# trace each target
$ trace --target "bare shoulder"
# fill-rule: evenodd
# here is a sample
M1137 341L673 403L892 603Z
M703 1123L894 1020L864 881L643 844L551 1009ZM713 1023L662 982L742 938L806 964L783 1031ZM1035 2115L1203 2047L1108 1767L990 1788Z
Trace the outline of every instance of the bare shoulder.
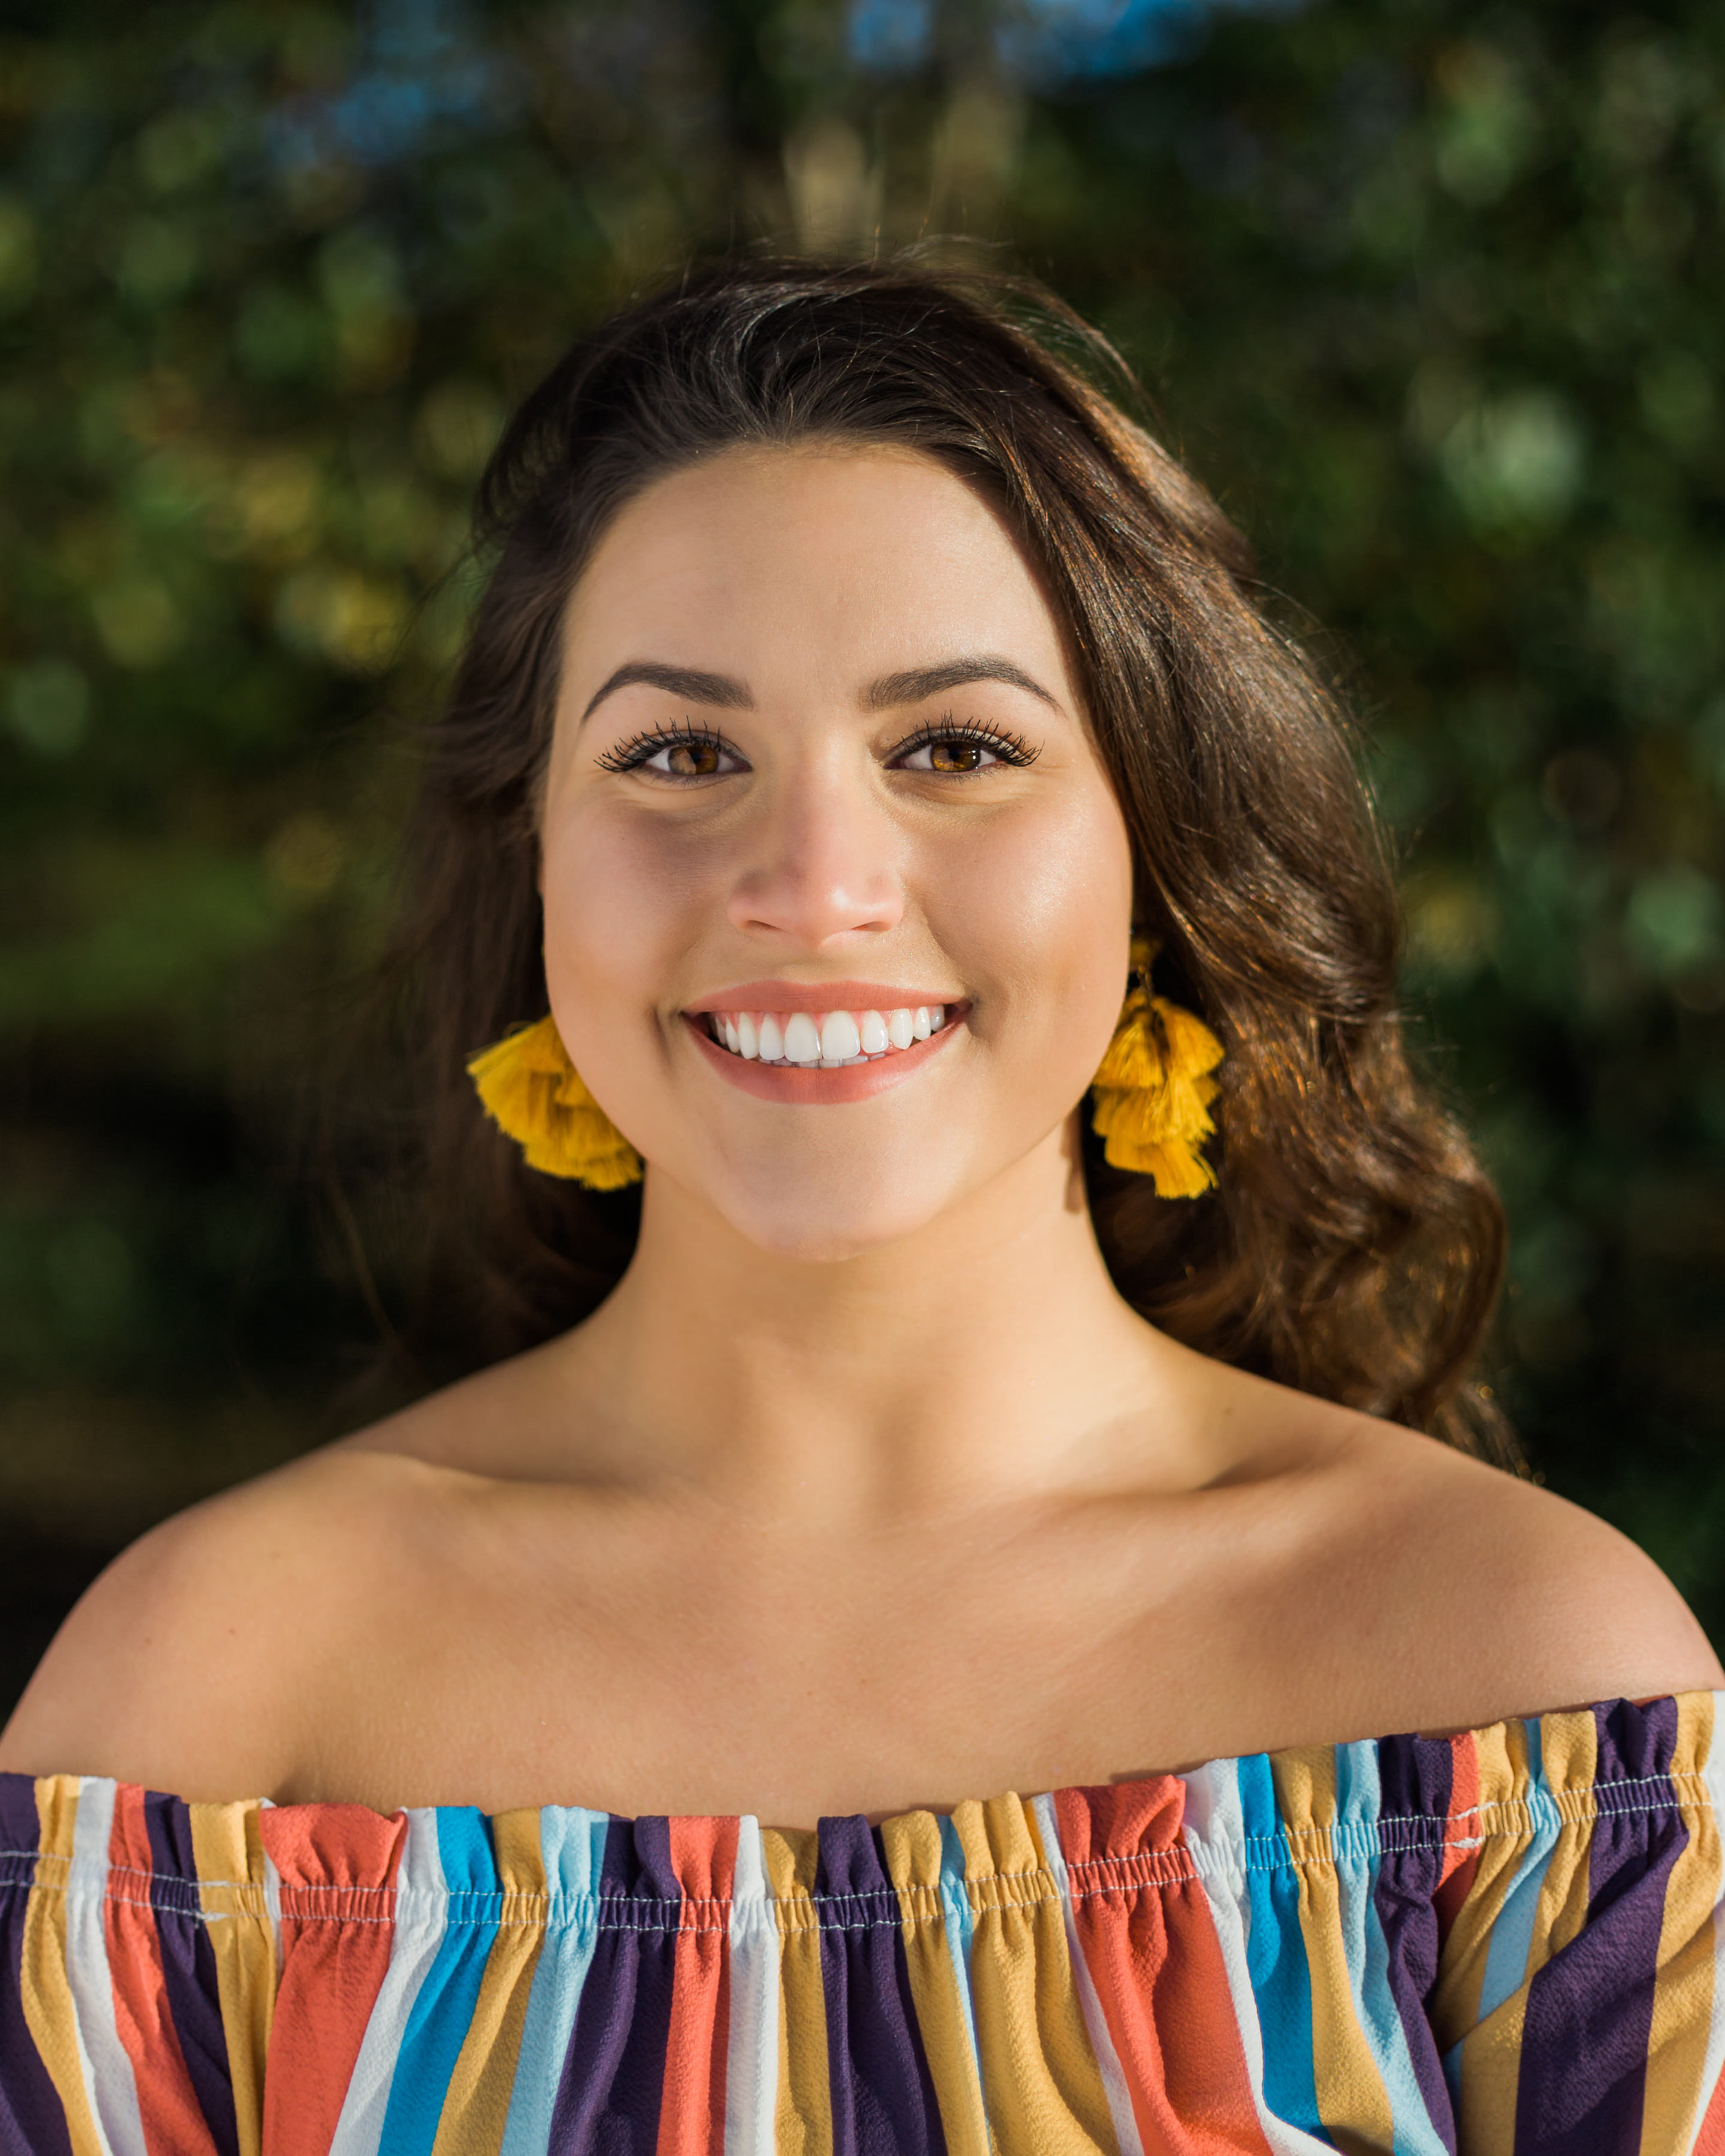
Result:
M271 1794L291 1779L296 1746L323 1681L388 1602L393 1577L410 1561L407 1548L435 1472L406 1457L331 1447L187 1510L148 1532L105 1569L65 1620L0 1739L0 1771L108 1774L205 1799Z
M1337 1516L1347 1523L1334 1557L1353 1609L1376 1647L1373 1681L1408 1702L1412 1712L1384 1726L1468 1727L1511 1716L1620 1697L1640 1698L1725 1685L1725 1672L1692 1613L1652 1559L1609 1523L1551 1491L1414 1433L1378 1423L1360 1431L1337 1462L1349 1497Z

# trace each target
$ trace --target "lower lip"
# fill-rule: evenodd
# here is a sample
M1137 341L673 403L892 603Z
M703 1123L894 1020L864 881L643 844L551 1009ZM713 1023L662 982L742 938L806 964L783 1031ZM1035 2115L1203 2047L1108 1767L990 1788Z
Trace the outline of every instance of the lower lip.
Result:
M927 1066L957 1032L964 1006L956 1017L950 1009L942 1029L902 1051L891 1051L872 1062L829 1070L785 1063L765 1063L734 1055L715 1042L705 1029L705 1019L685 1014L685 1021L698 1048L722 1077L737 1089L757 1098L795 1105L839 1105L865 1100L889 1090Z

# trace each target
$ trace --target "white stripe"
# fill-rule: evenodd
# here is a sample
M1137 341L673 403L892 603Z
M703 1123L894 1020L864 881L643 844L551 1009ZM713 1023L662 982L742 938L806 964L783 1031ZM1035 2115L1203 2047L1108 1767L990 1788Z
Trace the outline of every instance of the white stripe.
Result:
M1707 2042L1690 2132L1680 2156L1691 2156L1697 2145L1707 2110L1725 2067L1725 1899L1719 1900L1712 1911L1713 1954L1712 1994ZM1715 1832L1725 1839L1725 1692L1716 1692L1713 1696L1714 1722L1709 1757L1700 1772L1711 1804Z
M1218 1760L1183 1778L1186 1791L1183 1840L1190 1851L1210 1907L1259 2123L1274 2156L1334 2156L1333 2148L1275 2114L1266 2102L1263 2086L1263 2039L1247 1963L1246 1934L1250 1916L1241 1860L1245 1828L1234 1760Z
M1128 2085L1077 1933L1068 1872L1060 1842L1053 1796L1045 1794L1033 1799L1046 1866L1056 1881L1065 1925L1070 1965L1089 2039L1099 2068L1122 2156L1144 2156Z
M112 2145L98 2112L94 2068L82 2017L77 2010L74 1993L72 2030L79 2061L80 2080L96 2133L98 2143L106 2156L111 2156ZM68 1930L68 1955L69 1958L69 1894L72 1880L78 1877L79 1829L84 1820L85 1803L90 1800L86 1794L94 1786L105 1800L103 1814L105 1821L111 1817L113 1784L109 1780L95 1783L87 1777L80 1783L80 1794L74 1821L74 1856L69 1861L69 1871L60 1885L62 1920ZM63 1964L62 1975L69 1975ZM101 1840L105 1849L105 1831ZM131 2097L136 2106L136 2089Z
M327 2156L377 2156L393 2075L418 1991L441 1945L447 1922L447 1890L439 1850L436 1810L428 1808L408 1810L406 1836L396 1876L396 1903L389 1963L368 2020Z
M727 2043L725 2156L773 2156L778 2092L778 2035L780 2002L780 1944L775 1906L769 1893L762 1832L757 1819L744 1815L740 1823L730 1924L729 2024Z
M71 1864L65 1888L66 1972L73 2002L87 2094L99 2136L107 2156L148 2156L136 2077L118 2029L105 1917L110 1886L109 1855L116 1803L116 1784L106 1779L85 1778L80 1780ZM132 1901L142 1898L146 1881L124 1876L113 1882L113 1892Z
M280 1871L266 1847L261 1847L263 1891L266 1917L274 1949L278 1992L283 1968L285 1946L282 1928L280 1900L281 1881ZM259 1812L275 1808L274 1799L259 1799Z

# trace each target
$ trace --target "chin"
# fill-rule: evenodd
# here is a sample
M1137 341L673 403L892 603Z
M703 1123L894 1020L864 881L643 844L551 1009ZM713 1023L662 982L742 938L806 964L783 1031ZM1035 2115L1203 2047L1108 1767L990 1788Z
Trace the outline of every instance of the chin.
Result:
M914 1235L948 1208L957 1193L922 1182L918 1187L824 1188L817 1173L773 1188L756 1179L726 1191L708 1190L707 1198L738 1234L764 1251L785 1260L829 1265L854 1259Z

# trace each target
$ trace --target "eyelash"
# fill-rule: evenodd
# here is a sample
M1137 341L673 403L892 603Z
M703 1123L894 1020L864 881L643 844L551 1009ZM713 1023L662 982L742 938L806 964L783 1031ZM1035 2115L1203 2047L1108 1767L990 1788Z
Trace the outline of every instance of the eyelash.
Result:
M727 746L716 731L685 721L677 726L656 728L639 733L595 758L598 767L609 772L624 773L637 768L649 757L665 748L709 747L722 752Z
M891 751L890 764L939 742L957 742L987 750L1008 767L1027 767L1040 752L1009 730L985 726L974 721L955 721L948 714L938 721L919 727ZM722 736L712 728L685 721L678 726L657 728L639 733L595 758L599 767L613 773L625 773L640 767L653 756L667 748L705 747L732 753Z
M891 762L941 741L955 742L986 749L997 757L1003 764L1024 768L1035 761L1040 752L1009 730L986 726L974 721L955 721L948 713L937 722L922 726L894 749Z

